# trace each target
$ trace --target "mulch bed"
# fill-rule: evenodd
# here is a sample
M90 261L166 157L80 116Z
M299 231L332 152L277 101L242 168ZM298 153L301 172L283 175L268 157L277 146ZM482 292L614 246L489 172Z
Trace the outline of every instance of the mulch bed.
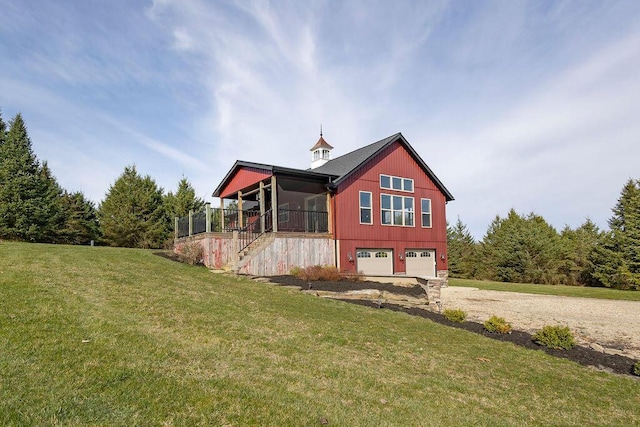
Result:
M462 323L451 322L439 313L417 308L407 308L392 304L385 304L379 305L377 301L359 300L342 300L351 303L376 308L383 308L425 318L444 325L465 330L493 339L512 343L519 346L535 350L541 350L553 356L567 359L578 363L582 365L592 367L614 373L628 375L633 375L633 367L636 361L628 357L603 353L584 346L577 346L569 350L560 350L552 349L536 344L529 333L515 330L508 334L491 333L487 331L481 323L466 321ZM424 290L418 285L409 287L397 286L390 283L384 283L365 281L356 282L346 281L318 281L308 282L289 275L268 277L270 281L277 284L287 286L300 286L303 290L310 289L337 292L343 292L351 290L374 289L415 297L425 296Z

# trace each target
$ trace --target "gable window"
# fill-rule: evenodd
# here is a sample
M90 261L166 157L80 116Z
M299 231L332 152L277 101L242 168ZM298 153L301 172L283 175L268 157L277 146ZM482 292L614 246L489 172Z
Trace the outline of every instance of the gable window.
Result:
M360 224L373 224L372 213L372 193L370 192L360 191L359 194L360 218Z
M414 226L414 198L384 194L381 194L381 221L382 225L410 226Z
M413 192L414 184L414 180L412 179L393 176L386 175L380 174L380 188L385 189L408 192Z
M431 199L421 199L421 209L422 227L427 228L431 228L432 226Z

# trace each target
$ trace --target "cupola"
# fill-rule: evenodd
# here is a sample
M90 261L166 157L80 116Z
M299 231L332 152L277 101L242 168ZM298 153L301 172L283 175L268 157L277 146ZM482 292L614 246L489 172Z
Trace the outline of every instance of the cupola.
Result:
M312 153L311 165L311 169L314 169L327 163L330 159L330 151L334 148L324 140L321 130L319 139L317 142L310 150Z

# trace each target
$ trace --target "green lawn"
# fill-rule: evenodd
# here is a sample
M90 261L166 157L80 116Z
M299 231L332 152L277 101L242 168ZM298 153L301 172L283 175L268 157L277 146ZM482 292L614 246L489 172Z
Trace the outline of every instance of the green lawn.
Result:
M213 274L205 269L178 264L141 250L6 243L0 244L0 425L175 425L234 425L313 426L325 418L333 426L504 425L640 425L640 380L604 373L538 352L527 350L404 314L317 298L284 288L256 283L245 279Z
M449 285L454 286L458 286L475 287L484 290L490 290L527 293L577 297L636 301L640 301L640 292L636 291L627 291L605 288L552 285L509 283L489 281L483 281L467 279L449 278Z

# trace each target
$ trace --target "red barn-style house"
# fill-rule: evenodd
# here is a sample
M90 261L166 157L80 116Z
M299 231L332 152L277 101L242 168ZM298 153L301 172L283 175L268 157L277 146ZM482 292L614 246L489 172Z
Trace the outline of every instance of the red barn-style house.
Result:
M264 275L287 274L291 268L322 264L336 266L343 272L360 272L368 276L388 276L399 275L429 277L447 277L446 204L454 198L400 132L334 159L330 155L332 148L321 136L312 149L311 169L296 169L237 160L212 195L221 199L221 206L214 220L220 232L205 233L200 239L203 243L205 264L211 267L230 267L241 273ZM199 236L176 239L177 246ZM237 203L237 209L227 209L229 203Z

